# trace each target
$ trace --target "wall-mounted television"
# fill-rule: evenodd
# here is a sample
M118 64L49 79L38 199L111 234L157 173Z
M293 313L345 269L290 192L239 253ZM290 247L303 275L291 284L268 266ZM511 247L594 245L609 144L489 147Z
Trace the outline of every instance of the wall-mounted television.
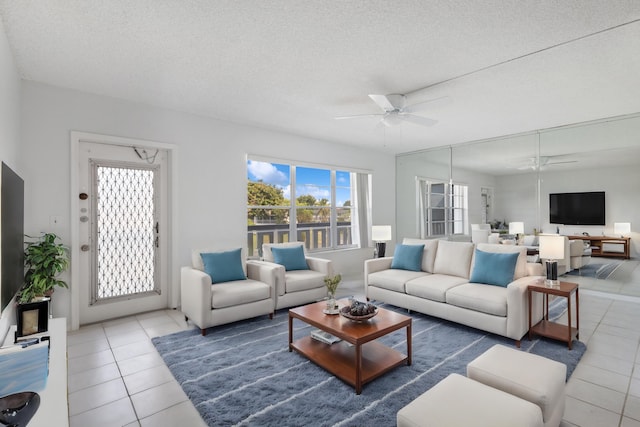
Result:
M24 281L24 180L12 170L3 162L1 166L0 199L0 311L4 310L9 302L22 286Z
M554 224L575 225L605 225L605 191L598 191L596 192L554 193L549 194L550 223Z

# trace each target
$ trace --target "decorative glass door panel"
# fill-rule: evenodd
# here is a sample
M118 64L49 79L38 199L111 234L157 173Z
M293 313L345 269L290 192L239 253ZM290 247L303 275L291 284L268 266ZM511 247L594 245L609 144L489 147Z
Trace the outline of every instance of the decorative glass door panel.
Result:
M158 233L159 225L155 215L156 211L155 185L156 167L127 166L123 165L103 165L94 162L93 166L95 185L95 207L94 234L96 241L93 257L94 274L92 288L92 304L107 299L122 297L129 297L150 292L160 293L156 278L156 250L159 237Z

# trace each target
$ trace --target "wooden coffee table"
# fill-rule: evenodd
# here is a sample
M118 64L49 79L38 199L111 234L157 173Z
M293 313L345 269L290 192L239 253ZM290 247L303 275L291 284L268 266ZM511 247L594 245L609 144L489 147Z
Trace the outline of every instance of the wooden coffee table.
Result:
M363 322L354 322L338 314L334 315L324 314L322 310L327 307L325 301L315 303L295 308L289 310L289 351L295 350L345 382L355 387L356 395L361 393L363 384L367 383L396 367L405 363L411 366L411 317L378 307L377 316ZM293 341L293 318L298 319L312 326L342 339L342 341L329 345L314 339L308 335ZM374 340L383 336L406 327L407 355L403 354ZM347 300L339 301L341 307L348 304Z

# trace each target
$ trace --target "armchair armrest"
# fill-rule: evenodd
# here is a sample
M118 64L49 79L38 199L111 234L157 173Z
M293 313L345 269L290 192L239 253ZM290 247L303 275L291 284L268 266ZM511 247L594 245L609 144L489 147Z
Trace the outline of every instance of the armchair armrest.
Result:
M386 270L391 268L393 257L385 257L381 258L377 258L365 260L364 267L364 279L365 287L368 286L368 275L376 272Z
M333 276L334 274L333 270L332 261L327 259L306 256L306 260L308 265L310 269L321 273L327 276Z
M246 262L247 272L247 278L263 282L269 285L271 289L271 295L275 300L277 285L280 280L284 284L284 267L278 264L264 261L253 260L249 260Z
M212 298L211 285L212 287L211 277L205 272L189 267L181 267L181 310L187 317L192 319L198 325L205 325L211 310Z
M270 285L275 300L277 295L283 295L285 288L285 269L282 265L267 261L255 260L247 260L247 269L248 277L253 279L262 281Z

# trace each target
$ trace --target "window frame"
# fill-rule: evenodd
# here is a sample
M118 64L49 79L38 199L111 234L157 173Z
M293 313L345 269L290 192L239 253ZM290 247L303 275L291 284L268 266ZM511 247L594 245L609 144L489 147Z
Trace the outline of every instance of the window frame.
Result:
M326 209L326 207L316 206L303 207L297 205L298 193L297 176L298 168L318 169L330 172L329 196L329 244L321 247L311 246L311 242L305 240L305 246L308 252L314 253L370 246L368 240L360 243L354 241L353 231L354 223L354 215L358 214L354 201L356 189L355 175L359 173L371 174L370 171L355 168L332 165L306 163L251 155L247 155L245 163L247 167L250 161L262 162L280 165L285 165L289 167L289 205L277 206L255 205L249 205L247 197L246 213L251 209L262 209L266 208L277 209L289 209L289 217L288 241L296 241L300 230L298 226L297 215L298 209L310 209L315 210ZM345 186L338 185L337 178L337 173L345 173L349 174L350 206L336 206L338 189ZM339 244L340 230L341 226L338 220L345 208L349 210L350 215L348 241L351 243ZM250 243L249 254L251 255L254 249ZM257 251L261 254L261 248L257 247ZM273 237L279 242L277 235ZM247 182L249 182L247 170ZM372 188L368 188L369 194Z
M458 235L465 235L468 228L468 185L454 182L450 183L443 180L420 177L416 177L416 188L418 200L418 219L419 233L422 238L431 237L438 237ZM432 192L433 186L442 186L443 192ZM442 219L434 220L434 211L440 211ZM433 232L439 224L443 234ZM442 203L442 205L434 206L437 197ZM424 190L426 194L422 194Z

